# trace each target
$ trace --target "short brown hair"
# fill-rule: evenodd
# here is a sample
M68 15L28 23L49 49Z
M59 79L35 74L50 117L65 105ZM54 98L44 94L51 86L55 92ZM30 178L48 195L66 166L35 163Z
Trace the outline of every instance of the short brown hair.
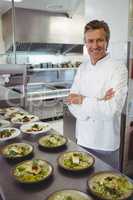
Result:
M97 20L93 20L91 21L85 25L84 30L84 36L85 34L88 30L94 30L103 28L106 34L106 38L107 44L108 44L110 37L110 30L108 24L102 20L102 21Z

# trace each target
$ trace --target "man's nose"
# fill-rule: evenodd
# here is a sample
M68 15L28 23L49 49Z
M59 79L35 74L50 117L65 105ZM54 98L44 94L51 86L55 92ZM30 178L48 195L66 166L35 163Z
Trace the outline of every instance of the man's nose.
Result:
M93 45L92 43L93 48L97 48L98 46L98 42L97 41L93 41Z
M98 47L98 43L99 42L95 41L93 43L93 48L97 48Z

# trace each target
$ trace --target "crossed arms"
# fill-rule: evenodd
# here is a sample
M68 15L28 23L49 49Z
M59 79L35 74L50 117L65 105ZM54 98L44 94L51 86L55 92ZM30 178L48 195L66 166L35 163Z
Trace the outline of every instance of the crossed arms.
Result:
M85 97L85 96L74 93L70 93L67 99L66 100L67 103L70 104L80 104L78 105L82 104ZM100 101L104 100L105 101L110 100L115 94L115 90L114 92L113 88L109 88L111 89L107 90L103 98L99 98L98 100Z
M107 90L102 98L93 97L85 96L81 95L79 91L80 76L78 73L75 79L75 80L70 94L67 99L67 103L69 104L69 109L72 114L78 119L82 120L86 120L90 118L98 120L108 120L113 118L115 114L119 115L121 114L126 97L127 93L127 72L126 67L122 66L118 66L117 70L115 71L114 71L112 80L110 80L109 85L111 85L111 87L107 89Z

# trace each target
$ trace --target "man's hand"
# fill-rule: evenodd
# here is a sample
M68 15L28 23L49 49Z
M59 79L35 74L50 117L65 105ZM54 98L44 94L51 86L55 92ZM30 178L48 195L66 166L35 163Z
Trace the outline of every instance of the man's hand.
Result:
M82 104L85 97L85 96L73 93L71 93L68 97L67 96L66 103L71 104L80 104L78 105ZM99 100L103 100L105 101L109 100L114 97L115 93L116 92L112 89L114 88L110 88L110 89L106 91L105 96L102 98L97 99Z
M114 97L115 93L116 92L112 89L114 88L109 88L111 89L107 90L104 97L99 99L100 100L104 100L105 101L109 100Z
M81 95L73 93L72 93L67 97L66 102L69 104L82 104L83 102L83 100L85 97Z

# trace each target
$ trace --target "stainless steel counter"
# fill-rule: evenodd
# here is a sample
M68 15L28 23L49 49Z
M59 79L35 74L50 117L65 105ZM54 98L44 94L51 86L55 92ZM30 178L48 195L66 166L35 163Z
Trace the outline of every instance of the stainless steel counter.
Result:
M76 119L70 112L67 105L65 103L63 106L63 131L65 136L70 138L73 142L76 142L75 132L76 124Z
M57 158L60 154L61 153L65 151L71 151L73 150L86 151L71 141L69 140L68 144L66 149L63 149L59 152L47 152L41 151L38 147L37 141L38 139L37 138L33 139L24 139L23 135L22 135L17 139L13 141L26 142L33 145L34 147L34 158L46 159L48 161L54 166L54 175L48 180L42 184L37 186L30 186L26 185L26 186L19 184L15 181L12 175L11 170L14 166L15 164L10 163L0 155L0 164L1 168L0 173L0 185L3 193L6 200L46 200L49 195L53 192L58 190L70 188L68 189L76 189L84 192L90 194L87 189L87 180L90 175L94 172L100 171L103 170L113 170L112 167L95 157L95 164L94 168L91 169L84 173L81 173L76 175L72 173L67 173L59 168L57 164ZM3 146L5 145L0 145L0 150ZM9 143L8 141L7 144Z

